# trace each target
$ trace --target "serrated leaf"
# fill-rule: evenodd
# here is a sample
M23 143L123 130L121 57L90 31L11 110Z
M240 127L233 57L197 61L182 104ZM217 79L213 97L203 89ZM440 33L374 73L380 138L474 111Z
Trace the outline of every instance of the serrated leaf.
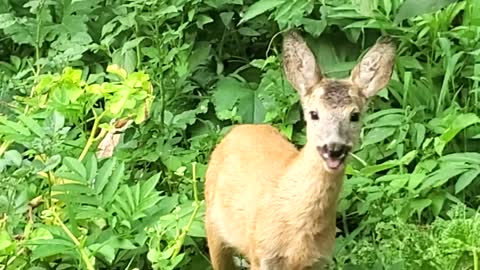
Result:
M160 173L157 173L151 177L146 181L143 184L142 182L141 190L141 194L144 196L148 196L154 189L155 191L155 186L157 185L160 178Z
M94 183L94 189L97 194L100 194L103 190L107 184L109 178L112 174L114 166L115 168L116 162L116 158L112 158L107 160L106 160L102 167L99 170Z
M65 157L63 160L63 164L73 172L78 175L81 179L86 180L87 176L86 170L84 166L78 159L70 157Z
M103 192L102 202L104 206L111 202L112 201L124 174L125 166L123 162L119 164L118 165L116 169L111 176Z
M94 154L89 154L85 160L85 166L87 175L86 180L90 183L92 183L97 173L97 160ZM95 185L91 185L94 187L95 187Z

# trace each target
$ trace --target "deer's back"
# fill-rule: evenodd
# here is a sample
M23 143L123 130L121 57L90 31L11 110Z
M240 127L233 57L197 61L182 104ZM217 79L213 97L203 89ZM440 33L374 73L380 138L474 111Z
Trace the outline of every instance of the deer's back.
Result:
M212 153L206 175L206 198L208 206L207 212L210 222L214 223L219 234L230 244L243 252L248 252L248 236L254 224L256 212L259 207L259 198L268 196L277 183L279 177L285 170L289 163L298 153L297 149L273 127L266 125L240 125L235 127L229 132Z

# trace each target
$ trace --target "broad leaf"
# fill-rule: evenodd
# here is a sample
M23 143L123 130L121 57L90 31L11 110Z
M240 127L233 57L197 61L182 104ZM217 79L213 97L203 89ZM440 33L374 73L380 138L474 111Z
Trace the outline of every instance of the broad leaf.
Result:
M436 11L452 3L456 2L456 0L424 0L420 1L414 0L408 0L404 1L397 14L394 20L396 22L400 22L405 19L432 12Z

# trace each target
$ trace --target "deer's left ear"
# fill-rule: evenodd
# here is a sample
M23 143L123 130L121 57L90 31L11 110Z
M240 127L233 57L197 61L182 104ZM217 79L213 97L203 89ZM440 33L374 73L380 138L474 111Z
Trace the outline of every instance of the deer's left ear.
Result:
M365 97L371 97L375 95L388 84L392 74L396 51L396 46L390 38L380 38L374 46L365 54L361 60L352 71L351 78L352 83L358 87Z

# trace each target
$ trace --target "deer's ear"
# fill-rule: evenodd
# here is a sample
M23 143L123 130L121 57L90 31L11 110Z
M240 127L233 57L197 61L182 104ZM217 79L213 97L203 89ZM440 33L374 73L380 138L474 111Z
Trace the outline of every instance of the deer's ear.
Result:
M365 54L361 60L352 71L351 76L351 82L358 87L365 97L371 97L375 95L388 84L392 73L395 59L396 47L392 40L389 38L380 38L374 46Z
M294 88L299 92L301 96L305 96L311 89L315 85L321 81L323 77L319 68L316 62L315 56L309 48L307 44L297 31L290 31L284 36L283 45L283 59L284 69L287 78Z

